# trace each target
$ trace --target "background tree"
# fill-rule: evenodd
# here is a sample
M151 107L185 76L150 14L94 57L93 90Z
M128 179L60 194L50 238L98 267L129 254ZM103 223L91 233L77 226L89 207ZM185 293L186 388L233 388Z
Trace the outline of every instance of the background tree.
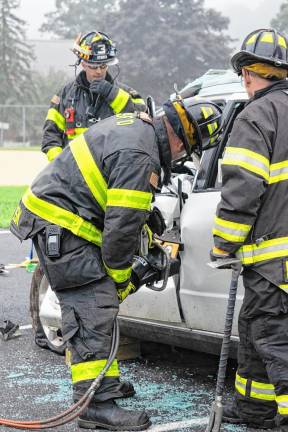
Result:
M19 5L19 0L0 0L0 62L1 66L0 71L0 104L19 103L26 101L33 93L33 84L31 80L31 71L30 67L31 63L34 59L33 50L30 43L26 42L25 31L25 22L16 16L14 12Z
M97 29L108 33L117 43L122 73L120 79L137 89L145 96L150 93L160 102L167 98L173 91L173 85L176 81L180 88L187 82L206 72L210 68L227 68L231 50L231 39L223 32L228 28L229 20L214 10L204 8L204 0L148 0L140 2L136 0L56 0L56 11L46 14L47 22L41 27L42 31L49 32L65 38L75 38L77 33Z
M274 19L271 20L271 26L276 29L285 33L288 34L288 2L287 0L282 3L279 11L277 14Z

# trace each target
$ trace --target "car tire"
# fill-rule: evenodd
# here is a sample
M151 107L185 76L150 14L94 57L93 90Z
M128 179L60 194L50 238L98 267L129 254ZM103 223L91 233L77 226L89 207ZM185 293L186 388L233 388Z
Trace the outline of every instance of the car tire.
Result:
M43 297L47 291L49 286L49 283L40 266L38 265L34 271L31 283L30 296L30 312L32 320L32 326L34 334L34 338L35 342L39 347L50 350L60 355L64 355L66 346L65 342L63 342L61 333L61 329L51 331L48 327L42 324L40 315L39 314Z

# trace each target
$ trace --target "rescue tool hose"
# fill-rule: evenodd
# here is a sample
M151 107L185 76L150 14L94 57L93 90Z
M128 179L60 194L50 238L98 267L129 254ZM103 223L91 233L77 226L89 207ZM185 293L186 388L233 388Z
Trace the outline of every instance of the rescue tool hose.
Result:
M116 356L118 349L120 337L119 325L116 317L114 323L112 337L111 348L109 356L106 364L100 373L83 396L74 404L66 410L53 417L46 419L40 420L25 421L0 418L0 425L11 427L16 429L39 430L56 427L70 422L76 418L87 408L100 385L106 373L110 367Z

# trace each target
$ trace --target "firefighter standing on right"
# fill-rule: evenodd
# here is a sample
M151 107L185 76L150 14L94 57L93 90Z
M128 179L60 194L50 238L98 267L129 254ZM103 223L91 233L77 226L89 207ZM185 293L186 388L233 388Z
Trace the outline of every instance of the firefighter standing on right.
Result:
M253 32L245 38L240 52L234 55L231 60L234 70L241 76L250 100L235 121L222 163L222 172L223 180L221 198L217 211L213 233L215 245L211 254L216 258L225 257L235 253L240 257L244 267L243 274L245 293L238 324L240 340L238 358L238 368L235 381L236 396L232 404L224 406L223 420L230 423L243 423L258 428L271 428L278 425L281 431L288 431L288 123L287 40L283 35L272 29L261 29Z

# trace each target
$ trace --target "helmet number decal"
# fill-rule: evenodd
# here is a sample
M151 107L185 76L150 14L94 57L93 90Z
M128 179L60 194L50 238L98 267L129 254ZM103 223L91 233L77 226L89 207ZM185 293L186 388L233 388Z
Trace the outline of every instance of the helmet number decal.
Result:
M98 54L102 55L105 54L106 54L106 48L105 44L99 44L97 48L98 48Z

